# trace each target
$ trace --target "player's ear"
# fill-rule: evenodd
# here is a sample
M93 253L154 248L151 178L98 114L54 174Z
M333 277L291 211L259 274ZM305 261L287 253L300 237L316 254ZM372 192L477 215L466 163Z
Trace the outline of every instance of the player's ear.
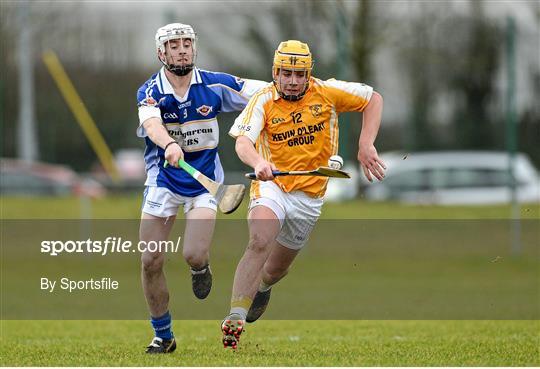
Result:
M275 79L276 81L279 74L279 69L277 68L273 68L272 73L274 81Z

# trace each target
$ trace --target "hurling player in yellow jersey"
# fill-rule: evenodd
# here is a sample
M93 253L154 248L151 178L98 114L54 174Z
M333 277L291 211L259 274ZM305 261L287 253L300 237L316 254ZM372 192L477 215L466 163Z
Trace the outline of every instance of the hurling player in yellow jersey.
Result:
M307 44L294 40L281 42L275 53L272 70L273 82L254 95L229 132L236 140L236 152L244 163L254 168L257 178L251 185L251 200L248 217L249 231L249 244L237 267L233 287L230 313L221 324L224 346L236 347L245 322L253 322L263 314L270 299L271 287L286 275L289 267L300 250L305 244L320 214L328 178L312 176L295 176L273 177L272 170L311 170L326 165L330 157L338 152L338 114L347 111L363 112L362 128L359 140L358 160L367 179L371 181L375 178L383 180L385 165L378 156L374 143L380 126L383 104L382 96L365 84L333 80L323 81L311 76L313 61Z

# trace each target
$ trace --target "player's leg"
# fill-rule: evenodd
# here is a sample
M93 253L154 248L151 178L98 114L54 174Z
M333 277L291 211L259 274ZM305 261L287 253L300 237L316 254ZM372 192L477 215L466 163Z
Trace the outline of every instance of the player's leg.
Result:
M253 297L256 292L258 287L263 266L271 251L281 227L280 221L275 213L271 208L262 205L253 207L250 211L248 218L249 236L249 242L243 256L239 262L236 270L234 279L230 313L222 322L223 340L224 347L229 347L236 348L248 310L251 305Z
M167 312L169 296L163 269L165 254L159 251L151 252L146 250L141 254L142 270L142 281L143 289L147 302L150 313L155 317L162 315ZM175 219L175 215L168 218L161 218L148 214L143 214L139 234L140 240L145 242L167 240Z
M153 252L146 250L141 255L141 277L143 290L151 316L151 322L155 336L151 343L147 348L146 353L166 353L174 351L176 344L171 328L172 320L168 308L169 294L163 269L165 254L159 250ZM155 187L148 187L145 194L142 217L139 230L139 240L146 243L164 241L168 239L175 220L178 207L174 195L166 189Z
M281 227L280 221L271 209L265 206L257 206L250 210L248 219L249 235L249 239L248 244L243 256L239 262L235 273L231 303L231 312L235 312L240 314L245 318L253 297L258 288L262 269L275 243Z
M261 283L271 286L275 284L283 278L288 272L290 266L299 252L299 250L294 250L284 246L277 242L264 266L261 279Z
M264 265L259 286L247 315L246 320L247 322L251 323L257 320L265 311L268 305L270 298L272 286L286 276L290 266L299 252L299 250L291 249L280 244L276 241L269 256Z
M306 244L320 214L322 206L322 199L311 198L304 194L298 193L294 194L284 194L282 200L287 209L287 217L276 240L277 244L273 249L263 268L261 282L258 289L246 318L246 321L251 323L257 320L265 311L269 302L271 293L271 287L286 275L291 264L298 253Z
M144 251L141 256L142 267L142 271L141 275L143 290L151 316L151 323L155 332L155 338L147 349L148 353L172 352L175 348L175 344L171 328L171 317L168 310L169 294L163 270L163 266L165 258L164 253L159 251L154 252ZM174 222L175 217L161 218L148 214L143 214L140 227L140 240L145 242L167 240Z
M186 212L186 225L184 234L183 255L186 261L190 266L192 278L192 286L193 292L197 298L202 299L206 298L210 292L212 285L212 276L209 263L210 249L212 239L215 225L216 213L216 209L209 207L193 207ZM195 202L194 206L202 205ZM186 203L185 209L190 207Z

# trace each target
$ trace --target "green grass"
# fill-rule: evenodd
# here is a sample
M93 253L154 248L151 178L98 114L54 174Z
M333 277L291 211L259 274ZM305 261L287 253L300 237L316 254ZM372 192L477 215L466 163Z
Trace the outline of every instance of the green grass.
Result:
M150 339L147 321L3 321L2 326L2 365L13 366L536 366L540 365L539 352L539 322L521 321L262 321L248 326L237 351L222 349L217 321L175 321L174 329L179 345L175 354L149 357L143 353L144 344Z
M139 219L142 195L134 194L133 195L111 196L99 199L87 200L91 206L88 206L78 198L70 197L57 198L39 197L1 197L0 219L77 219L82 217L97 219ZM420 206L391 203L375 203L358 200L341 203L326 203L323 208L322 218L331 219L481 219L507 219L511 213L511 207L507 205L479 206ZM540 218L540 204L522 204L520 207L522 219ZM245 219L248 200L246 199L235 213L221 216L228 219Z
M370 203L359 200L340 204L325 204L322 219L364 219L360 222L320 221L309 244L275 294L265 320L249 325L238 350L224 350L220 344L219 317L227 308L234 267L246 243L245 220L247 202L231 218L240 220L219 223L212 252L216 284L211 296L202 303L191 296L187 268L180 256L172 257L166 267L171 295L171 310L175 318L174 331L180 345L173 355L150 357L142 352L153 334L147 320L0 320L0 363L4 366L534 366L540 365L540 324L538 320L418 320L430 314L450 316L455 306L461 306L464 316L481 313L486 300L496 302L496 314L534 319L538 316L538 303L526 296L538 296L538 235L531 220L522 224L524 251L520 257L511 256L508 247L509 229L506 221L511 213L509 206L466 207L415 206L387 203ZM47 256L36 257L23 247L44 235L59 237L69 231L79 236L79 228L57 231L45 223L31 232L11 227L2 228L2 315L15 311L30 317L42 303L72 304L72 310L83 311L91 317L109 317L119 310L121 319L141 319L147 314L138 279L138 260L108 257L51 258ZM127 229L136 228L140 214L140 195L130 195L91 200L91 213L81 211L86 205L75 198L1 198L0 219L79 219L82 213L95 219L133 219L119 224ZM97 296L88 300L58 295L54 301L43 299L34 284L40 274L86 277L96 275L96 269L124 279L122 295L110 295L105 303ZM540 219L540 204L521 205L521 218ZM290 311L293 319L335 318L336 309L350 319L363 314L365 320L280 320ZM425 222L426 219L491 219L486 222ZM189 312L200 309L203 320L189 320ZM391 318L416 320L381 320L381 310L388 311ZM114 231L122 231L116 222L106 221ZM314 287L326 292L322 296L311 293ZM408 220L423 219L417 222L394 222L388 219ZM343 289L356 292L347 297L340 293ZM387 219L378 222L369 219Z

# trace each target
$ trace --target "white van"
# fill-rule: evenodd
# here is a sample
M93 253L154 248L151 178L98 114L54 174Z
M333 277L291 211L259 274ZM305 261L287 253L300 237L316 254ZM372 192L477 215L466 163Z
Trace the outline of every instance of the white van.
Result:
M508 167L509 155L505 152L473 151L442 151L440 152L424 152L412 153L390 152L379 155L387 165L386 178L381 182L375 181L371 184L363 177L365 199L370 200L390 200L418 204L436 204L445 205L474 204L487 204L510 203L511 195ZM514 175L516 179L517 198L519 202L540 202L540 176L528 158L523 154L515 154Z

